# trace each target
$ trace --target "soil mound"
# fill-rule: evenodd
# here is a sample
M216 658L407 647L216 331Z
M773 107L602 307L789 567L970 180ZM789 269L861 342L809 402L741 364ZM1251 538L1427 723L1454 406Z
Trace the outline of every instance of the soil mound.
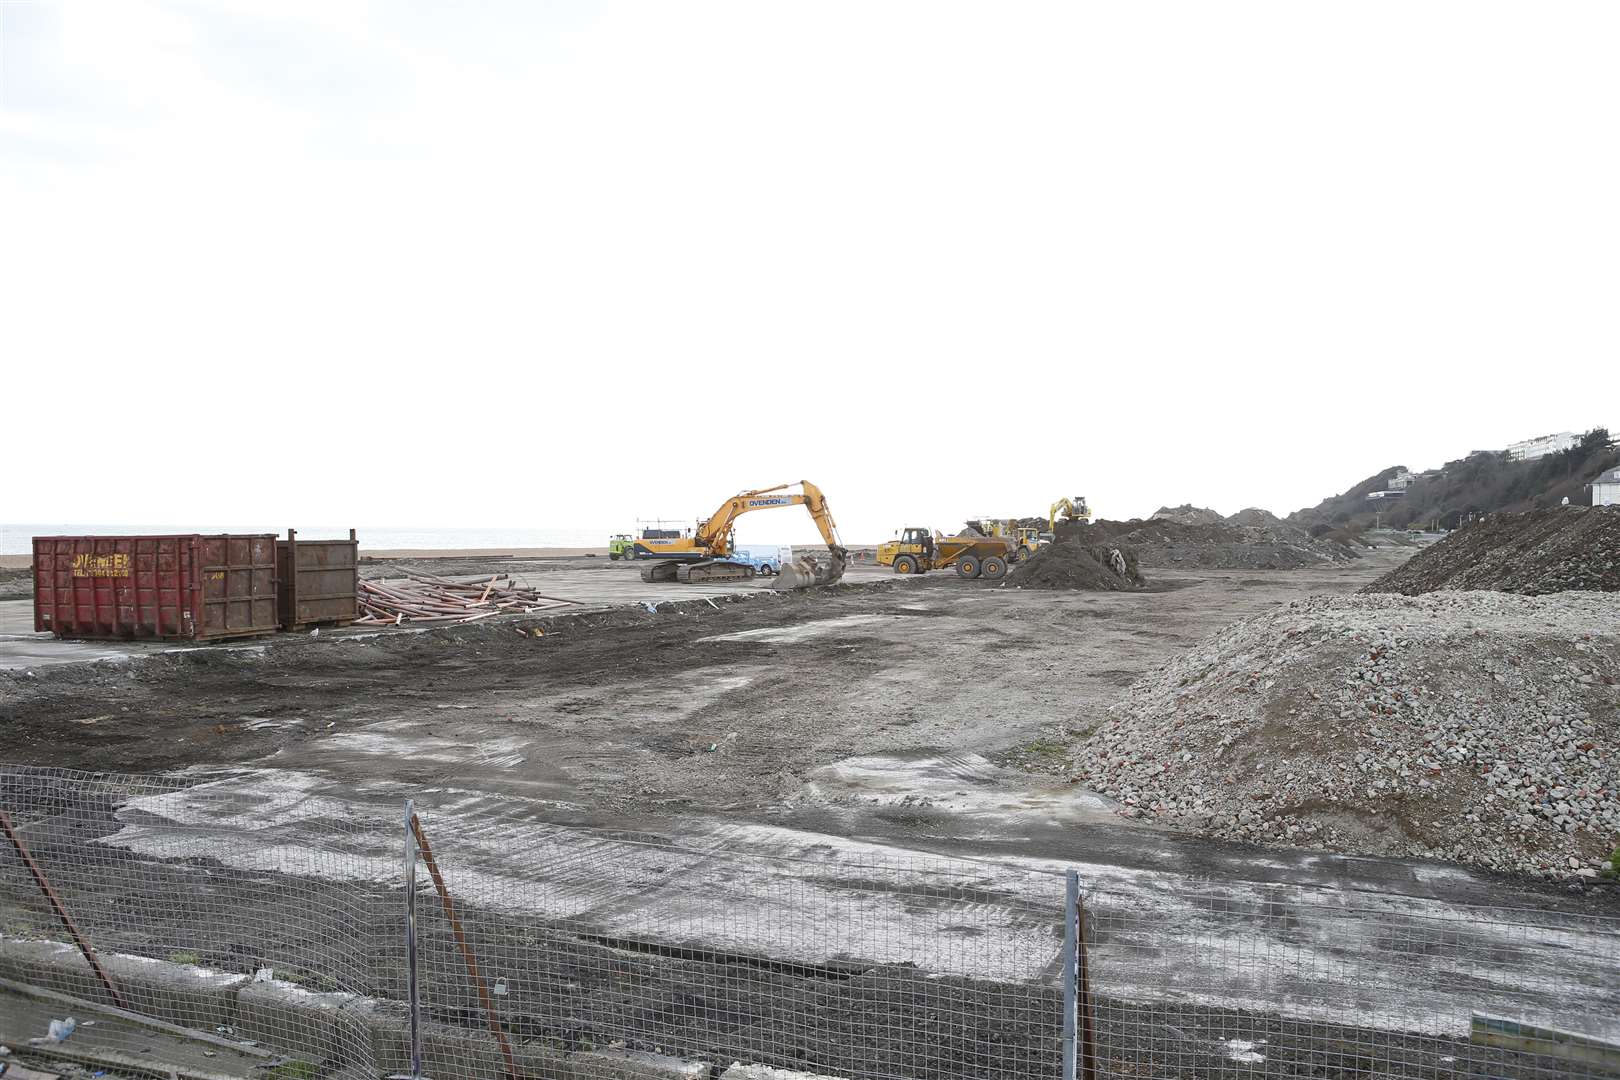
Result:
M0 600L21 599L31 599L33 595L33 572L31 568L0 568Z
M1491 590L1535 595L1563 591L1620 591L1620 507L1575 507L1571 506L1513 514L1495 514L1457 530L1361 590L1366 593L1398 593L1414 595L1440 590Z
M1251 507L1239 511L1224 519L1226 523L1241 526L1272 529L1305 535L1305 530L1289 524L1282 519L1261 508Z
M1078 747L1072 766L1078 780L1123 802L1122 813L1238 840L1383 855L1436 857L1550 877L1595 876L1620 833L1620 598L1586 593L1539 598L1484 592L1412 596L1315 596L1229 626L1132 688Z
M1140 588L1145 584L1135 552L1127 547L1104 545L1089 545L1071 540L1046 545L1027 561L1014 566L1007 577L1006 585L1012 587L1057 590L1124 590Z
M1190 504L1183 504L1177 507L1161 507L1151 516L1150 520L1161 520L1193 525L1212 524L1220 523L1224 520L1218 512L1207 508L1194 507Z
M1221 569L1293 569L1336 565L1359 557L1359 551L1331 537L1316 538L1290 524L1262 527L1232 524L1222 520L1203 524L1191 524L1157 518L1122 522L1110 521L1062 526L1058 531L1058 540L1071 539L1086 543L1123 545L1135 548L1142 566L1152 568Z

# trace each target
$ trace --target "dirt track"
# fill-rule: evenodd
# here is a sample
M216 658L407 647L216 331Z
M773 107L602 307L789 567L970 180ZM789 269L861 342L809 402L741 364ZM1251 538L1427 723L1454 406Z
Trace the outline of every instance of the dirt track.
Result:
M1301 860L1295 869L1177 834L1160 834L1152 846L1087 792L1042 777L1059 731L1082 726L1135 680L1228 621L1306 593L1351 591L1401 557L1381 554L1345 567L1308 571L1157 572L1153 590L1137 593L1056 593L993 588L943 575L794 594L695 600L654 614L636 606L551 620L543 638L522 636L511 623L344 640L283 638L268 647L153 655L127 662L59 665L36 673L0 672L0 703L10 763L154 773L209 765L251 771L260 787L284 777L325 784L391 809L397 790L435 788L522 799L529 819L653 830L686 836L756 824L954 852L992 850L1257 879L1337 880L1342 861ZM1399 861L1357 860L1355 873L1397 888L1418 888L1422 875ZM610 564L590 575L630 580L634 567ZM1479 878L1474 899L1490 900L1497 887Z
M1204 908L1252 907L1267 914L1242 929L1249 952L1275 948L1277 927L1304 924L1306 939L1337 942L1333 962L1382 980L1389 958L1376 943L1350 949L1341 911L1301 901L1273 926L1268 882L1334 886L1381 897L1420 920L1464 902L1580 913L1613 911L1611 899L1412 861L1257 850L1149 828L1117 818L1105 801L1045 775L1062 729L1082 726L1134 681L1228 621L1311 592L1351 592L1400 556L1379 554L1347 567L1310 571L1158 572L1148 592L1071 593L998 589L944 575L782 595L729 596L509 623L333 640L301 636L258 647L151 655L132 660L0 673L0 707L9 763L138 773L186 772L186 796L141 808L143 819L185 821L205 799L209 830L271 826L288 850L315 853L336 848L392 864L398 843L392 828L354 834L344 819L396 820L401 799L411 795L453 858L452 880L517 882L513 890L465 898L510 920L535 882L579 866L582 889L613 894L604 916L628 933L771 957L783 942L754 936L772 926L769 876L744 859L717 877L705 859L658 871L659 891L637 891L649 872L621 849L562 839L546 823L604 826L707 850L721 846L820 868L790 880L803 914L844 911L866 865L916 850L966 860L961 880L1023 902L1075 865L1104 911L1165 911L1147 953L1128 935L1102 961L1110 989L1133 995L1137 969L1147 998L1170 978L1145 957L1176 956L1180 984L1224 986L1220 953L1207 953ZM181 863L130 862L111 872L119 885L70 887L72 903L92 913L129 889L136 874L204 873L221 890L246 873L230 919L296 957L300 940L329 940L329 927L284 920L251 883L254 858L203 847ZM154 878L150 919L121 926L115 946L160 954L203 937L238 941L236 925L208 931L162 919L167 886ZM866 960L903 965L926 938L899 922L872 937L899 949ZM937 912L921 897L910 899L906 918L964 918L960 904ZM696 1054L718 1049L670 1029L659 1038ZM1471 998L1425 1002L1435 1015L1465 1015ZM1191 1015L1176 1022L1201 1045L1221 1043ZM1393 1031L1406 1026L1400 994L1380 1001ZM508 942L515 971L550 964ZM766 1016L793 996L786 991L747 1006ZM794 960L816 961L814 936L796 942ZM741 1034L725 1051L768 1056ZM1003 983L1042 1001L1043 981ZM614 1031L609 1011L574 1018ZM919 980L917 992L931 999L950 984ZM634 575L634 567L608 565L589 576ZM669 992L688 1002L690 980L675 979ZM323 896L318 878L285 886ZM825 1017L851 1002L817 998ZM314 814L314 806L349 807L336 818ZM1036 1024L1025 1035L1040 1044L1052 1034ZM1009 956L1034 954L1007 938ZM1321 994L1317 983L1282 993ZM991 936L1008 931L985 914ZM1224 990L1201 1005L1225 1006Z
M620 816L665 811L758 812L800 795L813 770L854 756L950 752L992 756L1016 750L1105 703L1159 660L1228 620L1308 590L1347 591L1369 576L1359 570L1283 574L1166 575L1158 591L1130 596L997 590L947 577L709 606L699 600L677 614L627 610L552 621L552 632L536 641L505 625L336 642L282 641L262 650L163 655L128 664L74 665L0 681L0 704L11 718L12 762L157 772L202 763L247 765L274 753L278 768L312 768L335 779L449 782L525 792ZM95 724L64 723L100 715Z

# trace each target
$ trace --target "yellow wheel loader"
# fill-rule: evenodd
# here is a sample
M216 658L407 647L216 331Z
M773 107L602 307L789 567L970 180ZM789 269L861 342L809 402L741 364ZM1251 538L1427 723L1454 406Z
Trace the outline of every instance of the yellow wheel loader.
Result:
M805 505L829 549L826 563L808 555L783 564L771 587L781 591L837 582L844 574L847 559L824 495L813 483L799 481L800 492L789 492L790 484L743 492L729 499L690 534L661 537L644 536L636 543L639 558L654 560L640 571L643 581L693 583L749 580L758 573L751 563L729 558L736 550L734 523L739 516L757 510L796 505Z
M1048 542L1037 527L1019 525L1015 519L986 519L968 522L970 526L976 526L984 535L1005 538L1013 541L1014 547L1008 557L1012 563L1021 562L1031 557Z

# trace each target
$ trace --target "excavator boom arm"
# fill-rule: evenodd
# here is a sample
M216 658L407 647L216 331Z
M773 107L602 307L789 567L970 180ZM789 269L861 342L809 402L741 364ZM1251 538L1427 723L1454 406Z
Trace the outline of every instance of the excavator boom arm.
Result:
M800 481L801 493L788 492L789 484L743 492L729 499L709 518L700 524L695 539L716 556L730 553L730 533L737 518L751 511L794 505L804 505L815 522L824 541L830 549L842 551L842 546L824 496L817 486L807 481Z

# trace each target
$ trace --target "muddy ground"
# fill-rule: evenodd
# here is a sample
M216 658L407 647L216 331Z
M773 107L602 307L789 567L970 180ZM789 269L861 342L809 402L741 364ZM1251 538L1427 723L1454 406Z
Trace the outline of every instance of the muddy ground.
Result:
M292 636L246 648L158 654L133 660L0 672L6 763L157 774L209 766L248 769L269 785L277 775L319 779L361 801L378 782L523 799L533 820L650 830L758 823L956 851L1003 845L1040 857L1100 856L1116 862L1263 880L1279 875L1268 860L1162 831L1147 845L1103 803L1041 774L1058 766L1056 736L1098 714L1135 680L1225 623L1310 592L1350 592L1391 567L1402 555L1382 553L1342 568L1270 572L1155 572L1151 589L1138 593L1051 592L989 587L942 574L796 593L725 596L647 611L631 606L579 615L337 640ZM1315 859L1313 881L1328 867L1348 865L1398 886L1422 880L1401 862ZM1481 877L1475 899L1490 900L1497 885ZM604 564L603 574L634 575L633 565Z
M1105 705L1140 674L1225 622L1309 591L1348 591L1370 578L1359 566L1350 570L1159 575L1156 589L1140 596L993 589L945 576L710 606L690 603L681 615L627 610L552 621L553 632L535 640L504 624L338 642L275 639L264 649L163 655L123 664L70 665L33 676L0 675L11 762L103 770L160 771L204 764L250 764L274 757L278 769L312 768L334 779L466 783L572 803L590 816L632 821L649 812L776 812L786 803L838 803L805 790L817 769L859 756L965 754L994 758L1039 748L1039 736ZM594 561L608 574L633 574L635 568Z
M0 718L7 764L178 775L221 793L208 827L271 825L297 851L336 847L394 860L393 834L357 839L312 806L348 807L334 816L396 820L401 799L412 795L466 881L505 881L511 889L467 893L468 910L510 914L558 866L592 866L586 889L626 876L601 915L628 939L750 955L776 955L771 904L798 903L811 922L867 894L863 866L896 853L931 853L963 861L963 880L1022 901L1064 866L1078 866L1101 910L1165 912L1149 939L1128 919L1116 928L1102 991L1127 997L1181 983L1200 1005L1175 1024L1219 1063L1231 974L1208 942L1241 924L1211 921L1215 913L1253 909L1244 956L1329 941L1344 992L1388 981L1390 996L1359 1007L1391 1032L1429 1015L1462 1016L1488 993L1519 993L1510 967L1502 984L1407 1003L1379 942L1347 932L1339 900L1278 910L1262 889L1278 881L1374 897L1419 921L1466 903L1585 916L1617 912L1609 891L1576 892L1432 863L1250 849L1123 822L1106 802L1044 774L1057 765L1057 733L1099 713L1136 679L1227 622L1311 592L1351 592L1390 568L1402 555L1381 552L1344 568L1265 572L1156 572L1151 590L1129 593L1057 593L1000 589L947 576L611 611L337 640L301 637L249 648L187 652L0 674ZM766 992L778 973L758 972L759 995L685 975L671 953L644 978L671 1019L711 1015L693 986L719 985L719 1003L740 1010L733 1038L651 1026L683 1053L767 1053L773 1014L812 1008L828 1028L780 1063L827 1061L871 1007L860 978L802 979ZM641 895L633 884L652 874L616 848L608 863L546 832L543 864L534 837L553 824L610 828L703 851L718 845L817 866L786 898L771 897L773 876L740 863L720 873L705 860L657 869L661 890ZM647 1000L618 1006L611 978L596 997L532 1006L535 1037L591 1040L616 1029L615 1007L646 1015ZM951 1012L956 982L909 978L902 969L925 944L898 921L873 937L867 976ZM117 946L151 953L234 939L228 925L200 934L155 878L146 921L129 921ZM1049 1046L1049 972L1011 974L1006 1002L1028 1001L1042 1019L1004 1018L1008 1037ZM278 910L246 899L230 910L295 953L298 940L341 937L341 928L279 922ZM206 873L217 889L254 878L252 859L221 849L149 873ZM1603 952L1548 991L1548 1009L1587 1006L1604 997ZM1041 925L1034 946L1002 922L994 896L971 910L1011 957L1050 960L1051 934ZM1275 1030L1275 1074L1320 1067L1282 1054L1282 1029L1250 1012L1242 1030ZM848 947L808 935L793 944L795 962L830 962ZM1492 948L1489 926L1457 927L1451 946L1463 960ZM194 802L143 805L142 818L183 824ZM906 900L906 920L943 918L946 905L918 894ZM1134 1050L1161 1073L1184 1048ZM504 945L550 965L543 937ZM85 808L89 836L121 827L98 809ZM970 971L971 948L941 970L983 978L1004 973ZM1300 1054L1320 1053L1323 1028L1301 1031ZM861 1036L867 1061L902 1051ZM1523 964L1570 964L1527 945ZM590 559L606 575L634 574L636 567ZM98 886L68 890L94 912ZM1118 1046L1133 1042L1128 1014L1119 1014ZM386 973L359 988L393 995ZM1444 1047L1413 1067L1429 1076ZM207 961L230 966L230 945ZM1370 1039L1363 1028L1330 1038ZM1322 983L1291 988L1320 996Z

